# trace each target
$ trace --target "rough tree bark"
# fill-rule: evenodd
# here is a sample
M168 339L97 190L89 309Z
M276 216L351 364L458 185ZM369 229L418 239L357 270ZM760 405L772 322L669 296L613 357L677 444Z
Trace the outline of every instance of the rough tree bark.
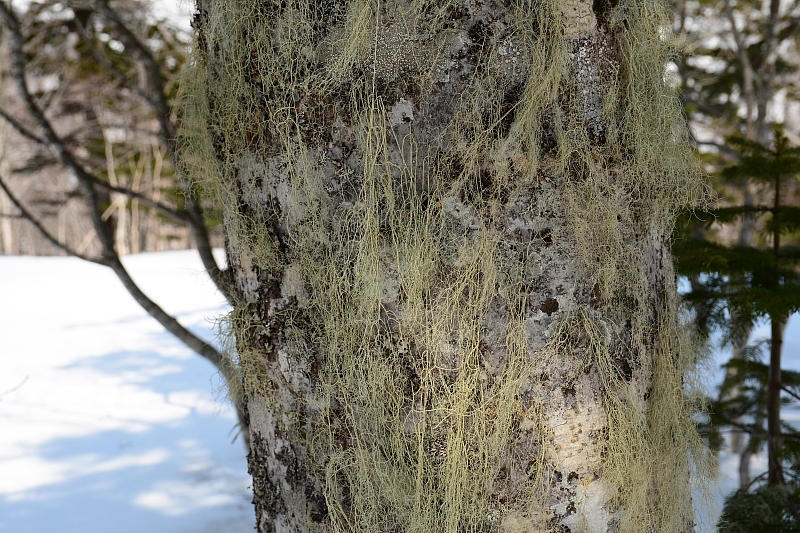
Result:
M252 434L250 461L259 531L419 531L590 532L692 531L690 471L702 458L684 378L694 359L692 345L679 322L669 244L674 212L698 199L703 187L688 147L679 104L666 81L670 23L664 6L651 0L593 1L308 1L200 0L194 22L198 43L193 68L186 76L180 149L187 171L220 200L238 297L230 321L236 336L238 366Z

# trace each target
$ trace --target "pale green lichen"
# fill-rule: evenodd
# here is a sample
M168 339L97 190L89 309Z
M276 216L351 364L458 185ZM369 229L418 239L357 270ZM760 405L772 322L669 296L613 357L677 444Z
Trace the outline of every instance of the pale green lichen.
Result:
M556 358L573 357L575 369L595 364L602 377L609 430L602 476L616 495L606 507L624 509L620 532L682 531L693 514L685 477L673 473L692 469L690 450L702 465L702 447L691 420L692 403L683 381L693 366L695 349L683 332L670 274L663 281L663 295L653 296L645 243L649 235L664 247L676 212L700 198L703 178L692 160L677 98L664 83L665 64L671 55L668 10L660 2L621 0L608 18L609 36L582 44L568 40L592 34L596 19L585 2L514 0L498 10L506 12L503 39L488 37L469 84L450 109L449 125L433 133L402 126L417 121L425 98L451 79L448 54L463 38L451 28L453 13L465 9L461 2L356 0L344 2L226 0L214 2L202 18L203 38L183 79L181 151L184 172L220 205L236 262L257 281L290 279L294 304L279 312L296 361L322 360L314 393L316 420L307 444L324 486L332 531L520 531L545 525L551 442L546 422L536 422L536 402L524 408L519 392ZM610 330L589 307L568 312L553 328L545 347L531 354L524 298L513 297L538 279L544 267L533 253L507 251L494 219L502 215L509 187L537 183L543 175L553 182L579 268L602 302L619 302L618 320L631 320L630 350L651 356L645 374L653 379L646 405L612 359ZM509 450L521 426L532 436L529 478L503 503L491 500L500 470L518 458ZM263 353L240 341L237 358L245 394L270 398L275 379L264 371ZM500 293L506 319L502 362L489 369L480 348L487 315ZM240 302L230 319L241 341L268 335L248 302ZM565 5L585 16L578 25L565 25ZM504 94L519 80L519 100L504 106ZM386 100L391 91L417 94L416 100ZM348 113L331 118L333 94ZM594 61L609 56L597 47L614 46L616 61ZM345 144L354 147L355 159L339 153ZM332 138L314 137L320 125Z

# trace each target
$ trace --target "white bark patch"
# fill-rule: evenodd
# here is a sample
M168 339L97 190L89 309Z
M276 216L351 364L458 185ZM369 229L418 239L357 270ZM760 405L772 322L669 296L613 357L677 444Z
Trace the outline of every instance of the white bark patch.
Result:
M406 123L413 122L414 118L414 107L412 102L401 97L398 102L389 109L388 116L392 127Z
M592 481L587 476L578 481L576 500L579 504L577 514L570 517L574 520L565 519L564 523L571 527L572 531L602 532L609 530L609 524L614 518L619 516L619 512L613 514L608 512L606 504L613 495L612 488L601 480Z
M301 277L301 266L295 262L285 268L281 285L281 293L284 298L296 298L298 305L304 308L308 307L309 303L309 296Z
M299 357L292 355L287 349L278 349L277 353L280 370L283 375L285 380L290 383L294 391L306 390L308 387L308 379L304 376L307 369L307 363Z
M248 403L248 410L250 414L250 431L263 440L268 451L267 455L260 455L257 459L264 461L270 482L276 487L277 492L273 496L283 503L283 510L271 520L265 513L259 518L261 531L290 532L307 531L307 503L304 497L298 495L296 488L291 486L288 479L288 470L286 462L281 460L281 455L294 455L291 439L280 435L283 428L291 428L291 423L286 413L275 412L275 405L269 405L264 397L254 394Z
M562 11L564 15L565 23L565 35L567 39L575 39L591 35L596 32L597 22L592 7L592 2L584 0L562 0Z
M446 197L441 200L443 209L446 213L459 222L463 226L470 229L476 230L481 227L481 220L474 207L467 205L452 197Z
M244 299L249 302L253 302L257 300L257 290L259 284L253 263L253 259L246 247L242 246L237 232L233 231L227 231L229 242L230 250L239 252L233 258L232 265L235 269L238 264L238 272L236 276L236 283ZM232 226L227 214L225 216L225 223L228 228Z
M537 528L535 523L521 513L519 512L511 512L504 517L500 525L500 529L501 533L537 533L541 530Z
M277 422L274 414L267 404L266 399L259 395L254 395L252 399L248 402L248 410L250 414L250 430L259 434L260 437L264 439L270 452L269 456L270 470L274 472L280 472L285 480L285 466L275 459L275 455L280 453L283 449L290 446L289 441L278 437L275 430ZM288 489L288 483L284 488ZM285 425L288 427L288 420Z

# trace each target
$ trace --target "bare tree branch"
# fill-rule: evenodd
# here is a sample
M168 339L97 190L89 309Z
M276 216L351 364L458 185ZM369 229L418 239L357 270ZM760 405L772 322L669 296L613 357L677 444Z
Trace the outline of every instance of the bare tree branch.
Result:
M11 7L4 0L0 0L0 19L7 29L10 57L10 76L16 85L26 110L43 134L42 140L32 134L28 138L48 147L62 164L73 172L79 183L81 191L87 204L91 223L102 248L102 259L93 261L110 267L136 302L165 328L188 347L213 364L228 382L234 383L238 378L231 366L225 363L221 353L188 330L141 291L123 265L114 247L114 240L107 225L102 220L100 201L95 187L104 183L85 170L58 135L31 94L25 78L25 54L23 50L24 39L19 22ZM193 231L204 264L212 279L224 295L230 299L230 292L213 257L201 209L189 190L186 198L188 215L187 219ZM122 23L104 0L100 0L104 13L112 17L119 31L126 36L123 43L139 55L149 73L158 77L149 76L151 89L160 79L160 71L154 71L152 65L159 66L148 51ZM174 153L174 142L168 108L163 92L155 93L160 99L156 109L159 120L165 129L164 139L172 157ZM245 443L249 447L249 431L241 402L234 402ZM39 228L49 240L72 255L84 258L63 247L38 224ZM9 190L4 187L10 198L14 199ZM18 201L14 203L18 208L22 208ZM36 218L26 217L33 222Z
M108 191L122 194L132 199L136 199L145 205L163 214L180 223L185 224L191 221L186 213L178 211L160 202L154 200L143 194L124 187L114 186L95 177L90 175L95 185Z
M100 243L103 253L103 263L111 268L137 303L166 329L190 348L223 371L222 356L216 349L193 334L146 296L136 284L122 264L114 246L114 242L108 228L102 220L99 198L94 187L95 180L76 160L55 132L52 126L31 96L24 76L25 56L22 48L24 40L21 33L18 19L4 1L0 0L0 17L4 22L9 34L9 44L11 60L10 71L27 111L43 132L48 145L65 166L74 172L80 184L82 193L87 202L91 221Z
M40 138L26 128L12 116L0 108L0 117L4 119L8 123L22 136L27 139L39 144L45 145L47 144L45 140Z
M744 94L747 111L746 123L748 139L755 134L754 127L754 114L756 107L755 85L760 85L760 80L757 76L747 53L747 46L742 35L737 26L731 6L730 0L724 0L724 12L730 24L732 33L736 47L736 54L741 65L742 73L742 90Z
M57 238L52 235L21 202L12 192L0 175L0 187L17 209L21 212L21 216L17 217L28 221L40 232L45 239L55 246L69 255L97 264L108 266L108 263L102 258L95 258L84 255L59 242Z
M150 51L125 24L117 12L112 9L107 0L97 0L98 11L113 28L119 40L143 66L146 74L144 82L150 96L148 100L153 107L159 123L161 134L167 146L167 151L175 169L179 168L175 160L175 128L171 121L168 101L164 92L164 81L161 71L161 67ZM209 275L216 286L229 302L233 300L231 295L229 275L219 267L213 255L202 209L191 187L181 180L181 185L185 198L190 227L202 262Z
M180 212L160 202L154 200L142 194L123 187L115 186L103 181L86 172L86 177L92 181L95 185L108 191L122 194L127 196L132 199L136 199L146 206L152 208L178 222L184 224L193 222L187 213ZM0 117L7 121L14 129L24 137L45 147L49 147L49 143L44 139L38 137L23 126L15 119L0 108Z
M124 86L136 93L155 108L155 103L151 98L139 85L135 83L127 76L115 69L112 64L108 59L94 44L89 33L81 22L82 21L76 19L76 24L87 45L96 61L113 77L125 85Z

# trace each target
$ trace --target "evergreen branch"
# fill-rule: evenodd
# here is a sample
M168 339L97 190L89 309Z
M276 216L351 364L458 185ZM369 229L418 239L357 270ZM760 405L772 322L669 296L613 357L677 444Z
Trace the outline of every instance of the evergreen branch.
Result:
M782 389L796 400L800 401L800 395L799 395L784 385L782 385Z
M744 155L757 156L766 156L770 155L770 150L759 142L746 138L740 134L735 134L730 136L726 140L727 144L739 149L739 152Z
M736 429L749 435L754 438L759 438L764 439L768 438L768 434L762 429L764 428L759 428L754 425L749 425L740 423L733 420L726 420L724 424L735 428Z
M771 268L773 260L772 251L748 246L726 246L709 242L701 239L685 239L675 241L674 246L676 253L676 267L679 274L688 276L713 273L721 275L737 274L743 272L763 271Z
M765 225L765 231L771 233L778 232L782 234L790 233L800 229L800 207L790 206L781 206L775 213L773 209L773 216L766 220Z
M770 206L761 205L763 206L744 205L742 206L727 207L709 210L708 213L712 215L718 223L726 223L731 222L740 217L750 214L770 212L774 209Z
M792 245L788 246L785 246L780 249L780 255L781 259L800 260L800 246L796 245Z
M800 173L800 158L791 156L786 156L778 158L759 156L744 156L736 165L725 168L721 173L722 177L728 180L737 180L743 178L753 179L759 182L766 183L773 183L777 176L791 176Z

